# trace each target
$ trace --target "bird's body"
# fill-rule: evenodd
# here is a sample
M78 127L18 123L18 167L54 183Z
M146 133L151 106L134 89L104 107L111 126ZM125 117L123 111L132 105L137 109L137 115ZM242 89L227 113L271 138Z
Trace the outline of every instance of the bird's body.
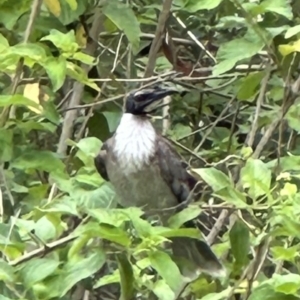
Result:
M186 165L169 141L156 132L145 111L146 103L152 108L151 98L157 99L166 92L162 90L154 90L152 94L145 92L136 96L145 95L145 99L131 99L133 103L129 102L114 136L105 142L99 154L95 159L95 166L103 178L110 181L114 187L119 199L119 203L125 207L135 206L142 208L146 215L158 215L163 225L167 227L167 219L183 208L183 204L191 194L197 182L197 180L187 172ZM190 260L195 278L203 271L214 276L224 275L223 267L208 245L200 239L201 235L199 230L199 240L186 237L171 238L173 254L186 260ZM196 228L193 223L186 226ZM191 269L187 272L189 277Z
M157 134L148 117L142 116L142 117L129 114L124 114L115 135L106 142L106 172L117 193L121 206L128 207L132 205L143 208L145 212L155 212L160 211L161 220L164 221L172 214L178 205L178 199L174 194L170 187L161 175L161 160L158 155L157 145L165 142L164 147L171 153L171 148L164 138ZM175 155L175 152L169 154ZM172 158L169 155L168 159Z

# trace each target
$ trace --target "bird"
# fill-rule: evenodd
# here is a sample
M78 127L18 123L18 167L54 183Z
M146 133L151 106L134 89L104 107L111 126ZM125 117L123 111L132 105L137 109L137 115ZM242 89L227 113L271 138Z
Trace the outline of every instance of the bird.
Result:
M125 108L119 124L113 136L104 142L98 154L94 159L95 167L103 179L111 182L119 199L119 204L123 207L142 207L145 213L155 211L159 216L163 225L167 225L167 221L169 217L184 208L184 204L190 196L199 181L188 172L188 166L169 140L161 135L154 127L151 120L151 115L164 105L163 101L164 97L180 93L174 88L160 85L149 88L144 88L132 91L126 96ZM210 247L204 240L187 237L170 238L171 246L174 257L178 257L179 262L182 258L185 266L190 266L184 271L184 266L180 268L182 275L191 278L191 273L194 280L203 272L214 277L220 277L225 275L225 269ZM183 225L188 228L193 228L197 226L195 222L191 221Z

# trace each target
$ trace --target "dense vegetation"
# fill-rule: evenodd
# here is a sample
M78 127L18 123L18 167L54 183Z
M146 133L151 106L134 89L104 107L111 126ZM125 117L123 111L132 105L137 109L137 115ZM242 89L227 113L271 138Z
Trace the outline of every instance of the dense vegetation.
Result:
M280 0L155 0L102 0L98 1L84 0L0 0L0 251L0 300L17 299L148 299L151 292L163 300L173 299L173 289L182 279L177 266L161 246L168 238L177 234L180 226L186 221L200 216L204 234L226 267L229 276L216 280L204 275L187 287L182 296L187 299L220 300L224 299L279 300L300 299L299 251L300 225L300 194L299 190L300 152L298 140L300 109L299 101L300 1ZM92 161L102 144L115 130L121 117L124 95L133 88L158 83L174 86L186 92L184 97L174 96L168 108L154 118L155 127L172 140L202 184L201 199L173 217L168 228L162 230L144 220L139 208L117 209L113 188L98 175Z

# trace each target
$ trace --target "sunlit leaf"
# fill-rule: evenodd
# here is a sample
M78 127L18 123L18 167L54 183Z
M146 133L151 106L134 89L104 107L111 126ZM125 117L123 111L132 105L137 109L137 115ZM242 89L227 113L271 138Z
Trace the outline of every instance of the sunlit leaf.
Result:
M200 169L193 169L192 171L198 174L205 182L211 186L214 191L217 191L222 189L231 185L231 183L229 177L227 176L222 172L214 168L202 168Z
M41 64L45 69L50 79L53 86L53 90L56 91L62 86L65 80L67 71L67 65L66 60L63 56L59 56L58 58L53 57L49 57L43 62Z
M164 252L160 251L153 252L150 256L151 265L172 289L173 291L177 291L178 287L182 285L182 281L183 279L177 266L172 260L169 255Z
M60 15L61 9L60 1L58 0L43 0L43 1L45 4L48 10L53 14L58 17Z
M39 107L39 109L36 108L31 106L27 106L28 108L38 114L40 114L42 111L42 107L40 104L39 98L40 92L39 83L34 83L30 84L26 84L23 93L24 97L25 97L35 102Z
M269 168L261 160L249 158L245 166L241 170L241 180L243 184L244 188L248 188L249 189L248 193L253 199L257 199L259 196L267 194L269 190L271 182L271 172Z

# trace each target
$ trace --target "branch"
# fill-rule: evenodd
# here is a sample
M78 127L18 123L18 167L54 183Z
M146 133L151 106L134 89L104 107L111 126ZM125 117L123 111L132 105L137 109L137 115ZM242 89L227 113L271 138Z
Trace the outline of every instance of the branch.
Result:
M254 118L253 122L252 127L247 137L247 142L246 142L249 147L252 147L253 145L257 129L258 129L258 124L259 114L262 106L266 91L268 82L270 77L270 72L268 71L264 77L262 82L259 94L257 101L256 109Z
M24 36L23 43L27 43L28 41L33 28L34 22L40 10L41 4L42 4L42 0L34 0L32 4L31 12L29 18L29 19L25 32ZM12 96L16 92L19 82L22 78L24 60L23 56L19 61L16 68L16 72L12 82L11 88L11 92ZM12 107L8 107L4 108L0 117L0 127L1 127L5 124L8 113L10 118L15 118L15 113L16 107L14 106L10 106Z
M47 245L34 250L8 263L11 264L9 265L15 266L27 261L33 258L33 257L37 257L45 253L46 252L52 251L59 247L64 245L76 239L78 237L74 236L67 236L56 241L48 244Z
M168 19L170 12L172 4L172 0L164 0L163 7L158 19L158 22L155 34L155 36L151 45L148 62L144 76L144 77L148 77L151 76L155 67L156 60L156 56L161 47L163 38L164 38L165 25Z
M65 156L67 148L66 140L71 137L72 133L73 124L77 116L77 110L68 110L65 115L62 128L62 132L60 138L57 150L57 154L58 153ZM101 26L102 19L99 14L101 13L97 11L95 14L93 23L90 32L90 38L91 36L90 42L87 46L86 52L90 55L93 55L97 47L97 42L98 36L101 30ZM80 103L84 89L84 85L76 81L73 86L73 91L72 96L69 103L68 108L78 106ZM86 65L82 67L87 73L91 67Z

